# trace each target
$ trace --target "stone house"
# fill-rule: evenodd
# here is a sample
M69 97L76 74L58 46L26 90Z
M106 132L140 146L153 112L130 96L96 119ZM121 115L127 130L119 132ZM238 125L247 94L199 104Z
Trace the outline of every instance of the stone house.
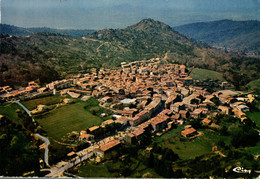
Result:
M110 159L115 157L116 156L117 156L121 143L119 140L115 139L113 140L111 140L105 143L99 145L99 148L95 149L94 148L94 152L96 155L97 156L104 159Z

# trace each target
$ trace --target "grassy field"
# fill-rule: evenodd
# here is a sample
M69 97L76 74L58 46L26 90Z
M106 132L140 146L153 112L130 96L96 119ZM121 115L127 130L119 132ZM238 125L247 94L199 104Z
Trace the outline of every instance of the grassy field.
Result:
M248 86L250 90L254 90L258 93L260 93L260 79L252 81L246 85Z
M257 146L250 147L246 147L245 150L247 153L254 155L259 155L260 153L260 141L255 145Z
M247 117L248 117L257 124L258 127L260 127L260 112L258 111L253 111L255 112L250 112L246 113ZM256 105L255 103L255 107L259 109L257 110L260 110L260 103L259 101Z
M205 79L216 80L225 81L222 74L218 72L210 70L197 68L194 68L191 73L190 76L195 80L207 80Z
M107 161L97 164L93 164L89 162L86 162L84 167L84 165L83 165L77 168L78 169L78 173L76 175L83 177L109 177L111 178L120 177L119 173L115 171L116 172L112 172L108 171L107 166L107 165L111 165L111 161ZM136 178L140 178L145 174L149 173L149 177L151 177L160 178L161 176L156 173L153 168L149 168L141 162L140 163L137 159L131 158L131 166L130 168L131 172L129 176L123 176L125 177ZM122 163L117 161L113 161L113 164L112 164L115 168L122 169Z
M260 126L260 112L249 112L251 113L247 113L247 115L250 119L256 123L259 128Z
M141 162L139 164L139 161L137 159L133 158L131 158L131 160L133 163L132 167L131 165L131 170L133 171L130 176L127 177L134 178L140 178L145 174L149 173L149 176L147 177L157 178L161 178L161 176L156 173L153 168L149 168Z
M5 116L13 121L17 123L20 123L20 120L16 112L17 109L20 109L22 111L23 109L18 105L14 103L6 103L2 105L0 105L0 114Z
M156 137L154 140L163 147L166 147L171 149L176 153L178 154L181 159L193 159L198 156L211 152L213 144L216 144L219 140L223 140L224 141L228 144L230 143L230 137L220 136L213 132L205 130L199 130L199 132L203 132L203 135L196 138L192 140L184 139L184 138L180 136L180 133L183 128L184 127L180 126L176 129L172 130L160 137Z
M88 110L84 109L84 106L88 105L88 101L85 102L81 101L76 101L75 103L63 106L61 106L45 115L40 117L37 117L36 119L47 133L49 137L53 137L54 139L59 140L68 133L72 132L73 131L78 131L89 128L90 127L96 125L100 125L103 120L97 116L92 115Z
M90 164L88 161L85 166L82 166L78 167L78 171L79 171L77 175L83 177L108 177L113 178L117 177L117 174L115 173L110 173L107 168L106 165L106 163L101 163L96 165L94 164Z
M22 104L28 108L30 110L32 110L36 108L39 104L46 105L50 105L60 103L65 97L54 95L56 96L51 96L43 97L39 98L26 101L23 101Z

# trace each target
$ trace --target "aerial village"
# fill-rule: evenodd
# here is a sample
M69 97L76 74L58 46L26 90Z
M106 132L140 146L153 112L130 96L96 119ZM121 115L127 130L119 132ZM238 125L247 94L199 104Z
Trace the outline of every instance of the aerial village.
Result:
M55 81L44 86L39 86L35 81L29 82L28 87L15 90L8 86L0 87L0 98L7 100L21 100L32 97L37 98L37 96L46 93L51 93L57 95L67 95L72 96L63 100L63 104L69 104L75 99L87 100L91 97L98 99L100 103L99 105L112 111L112 118L105 121L99 126L94 126L82 131L78 131L79 135L79 140L91 143L93 147L92 151L99 160L109 157L121 145L126 143L134 145L143 145L147 138L152 138L155 136L160 136L170 130L174 130L179 125L185 125L186 122L195 119L201 119L202 125L217 126L211 119L219 113L231 115L237 117L243 122L246 118L245 112L250 111L245 102L253 102L255 99L254 95L231 90L227 88L228 84L226 82L219 84L220 90L212 93L203 88L194 85L194 81L188 74L185 65L162 63L160 58L155 58L148 60L138 61L127 63L125 62L121 63L121 69L101 69L98 71L92 68L91 73L75 76L74 78ZM186 125L181 133L182 136L191 140L202 135L190 125ZM105 126L110 126L117 131L116 135L102 139L95 137ZM35 114L46 109L46 105L38 105L37 109L32 110L31 113ZM75 156L77 151L73 151L67 156ZM104 113L100 115L108 115ZM218 110L212 110L213 108Z

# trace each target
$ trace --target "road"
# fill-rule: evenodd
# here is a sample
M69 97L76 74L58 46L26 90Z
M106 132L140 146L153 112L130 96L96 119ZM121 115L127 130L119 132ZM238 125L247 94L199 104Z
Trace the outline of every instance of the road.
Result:
M46 166L50 167L49 163L48 162L48 150L49 152L48 146L50 143L50 141L45 137L37 133L35 133L35 135L42 139L44 142L45 140L46 145L44 157L44 161L46 165ZM12 101L16 103L23 108L26 113L31 117L33 122L35 122L30 112L24 105L19 102L20 101L14 100L16 101Z
M78 152L77 153L78 156L74 158L69 162L66 162L62 161L50 169L51 172L45 176L48 177L58 177L63 174L63 172L72 167L85 160L89 158L93 155L94 146L92 146L90 147ZM50 167L49 163L48 162L48 150L49 152L48 146L50 143L50 141L45 137L37 133L34 134L45 141L46 145L44 157L45 164ZM14 102L16 103L24 109L24 110L32 119L34 121L30 112L24 105L19 102L19 101L16 100L12 102ZM62 164L63 162L63 166L60 167L59 164ZM83 157L78 157L81 156ZM104 140L106 140L105 138ZM65 162L65 166L64 164Z
M48 146L50 143L50 141L45 137L37 133L34 134L40 138L45 141L46 145L44 156L44 159L46 166L50 167L49 163L48 162L48 153L49 151Z
M109 140L113 139L119 136L110 136L106 138L105 138L91 146L80 151L76 152L77 155L78 156L72 159L68 162L64 161L60 161L60 162L51 167L51 172L44 177L58 177L62 175L64 171L65 171L70 168L71 168L84 160L88 159L89 158L94 154L94 150L98 148L99 148L99 144L108 142ZM78 157L81 156L83 157ZM122 133L121 135L123 135Z
M70 162L59 168L52 168L50 173L45 176L47 177L58 177L65 171L74 166L78 164L84 160L85 160L89 158L93 155L93 152L91 152L85 155L80 158L78 156L72 159Z
M45 176L48 177L58 177L63 174L63 172L76 165L84 160L88 159L89 158L94 154L93 151L95 148L99 148L97 144L94 145L89 147L83 150L76 153L77 155L78 156L70 160L70 162L66 162L62 161L57 164L50 169L51 172ZM45 137L37 133L34 134L45 141L46 145L44 157L45 165L50 167L50 166L48 162L48 150L49 152L48 146L50 143L50 141ZM12 102L14 102L16 103L24 109L25 111L32 119L34 121L30 112L24 105L19 102L19 101L16 100ZM110 136L98 142L99 143L109 141L109 139L114 137L115 136ZM83 157L78 157L81 156Z
M32 117L31 113L30 112L24 105L19 102L20 101L15 100L14 102L16 103L24 109L27 114L31 117Z

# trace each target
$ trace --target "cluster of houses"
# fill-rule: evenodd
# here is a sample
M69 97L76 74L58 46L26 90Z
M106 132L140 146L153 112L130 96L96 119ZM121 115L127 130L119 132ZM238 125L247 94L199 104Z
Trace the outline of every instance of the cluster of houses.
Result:
M68 94L73 98L77 98L86 99L91 96L98 98L101 103L115 113L114 120L109 120L100 126L94 126L85 131L80 132L79 140L84 140L91 141L95 137L95 133L103 126L116 124L132 126L124 131L124 141L131 144L140 144L146 135L159 135L177 125L185 123L185 121L193 119L201 119L202 124L209 125L211 122L210 118L218 113L233 115L243 120L246 119L246 113L249 109L245 102L253 102L255 97L251 94L246 96L241 92L236 92L229 90L223 90L211 93L205 89L194 85L192 78L187 73L185 65L171 64L163 64L159 58L152 58L154 59L138 61L127 63L125 62L121 63L121 69L101 69L98 71L92 68L92 73L88 73L83 75L78 75L71 79L62 80L56 81L41 87L34 82L30 82L27 88L21 89L21 94L33 91L40 93L47 91L57 92L62 95ZM101 156L107 151L119 146L122 141L114 138L104 143L100 144L96 153ZM181 135L185 137L192 137L198 134L196 130L190 126L181 131ZM0 88L2 94L1 98L15 97L17 94L7 87ZM235 97L244 95L246 97ZM210 109L218 109L215 111Z
M20 96L24 96L36 91L36 90L40 88L40 86L34 81L30 81L32 82L29 82L27 87L23 87L19 89L15 90L14 90L9 86L0 87L0 98L5 99L11 99L16 98Z
M211 93L201 87L193 86L193 80L188 76L184 65L170 64L160 64L160 59L152 59L150 60L127 63L123 62L121 70L117 70L101 69L95 76L87 75L77 81L78 85L82 86L84 90L88 91L90 95L97 97L103 103L116 113L114 122L120 123L122 125L128 124L130 127L124 133L123 141L130 144L139 145L146 139L147 135L160 135L179 124L183 124L186 120L201 119L202 125L209 125L213 122L210 118L218 113L233 115L239 118L243 121L246 117L245 113L250 109L246 106L246 102L250 102L254 101L254 97L251 93L245 97L233 97L243 95L243 92L236 92L229 90L223 90ZM105 143L99 144L99 154L110 150L114 147L118 147L120 140L114 138L110 140L117 140L117 142ZM191 126L186 126L181 135L187 138L195 138L198 134L197 130ZM96 130L100 127L94 126ZM106 151L101 152L104 148ZM218 110L210 110L213 108Z

